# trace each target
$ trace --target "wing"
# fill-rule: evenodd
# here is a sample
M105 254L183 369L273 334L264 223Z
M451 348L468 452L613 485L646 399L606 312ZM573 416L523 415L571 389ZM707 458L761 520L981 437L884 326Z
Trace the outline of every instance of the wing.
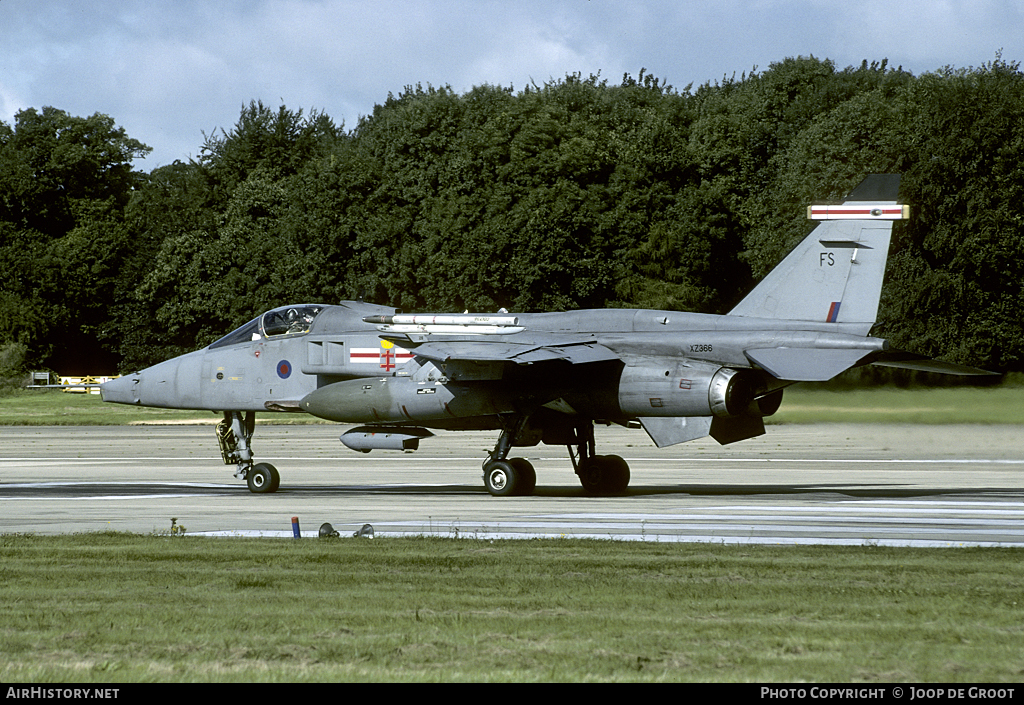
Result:
M525 339L519 334L515 341L487 339L482 341L479 336L472 339L459 338L447 340L439 340L433 335L428 342L419 343L409 336L381 336L386 339L408 349L415 355L436 363L465 362L503 362L526 365L549 361L561 360L575 365L621 359L616 353L599 344L592 338L584 338L560 336L532 336Z

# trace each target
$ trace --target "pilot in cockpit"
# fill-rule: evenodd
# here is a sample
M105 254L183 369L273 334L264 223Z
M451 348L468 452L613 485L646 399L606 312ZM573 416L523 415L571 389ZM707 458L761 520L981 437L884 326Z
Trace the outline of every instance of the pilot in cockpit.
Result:
M288 326L287 333L300 333L308 331L310 328L315 314L310 309L304 309L290 308L286 313L286 318Z

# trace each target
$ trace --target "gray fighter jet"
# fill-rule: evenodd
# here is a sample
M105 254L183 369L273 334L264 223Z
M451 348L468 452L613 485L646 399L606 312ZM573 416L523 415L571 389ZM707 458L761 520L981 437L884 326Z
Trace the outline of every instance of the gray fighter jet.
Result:
M501 430L496 446L483 463L485 487L492 495L528 495L534 490L537 475L528 460L509 456L511 448L541 443L567 445L572 466L586 490L598 494L623 492L630 479L628 464L619 456L595 453L595 423L643 428L659 448L709 436L725 445L765 433L763 418L778 411L785 387L799 381L825 381L854 366L876 364L955 374L989 373L889 349L885 340L868 336L876 317L893 221L909 217L909 208L897 203L899 175L872 175L838 205L808 207L808 218L823 221L727 315L620 309L527 314L408 314L362 302L292 305L268 311L205 348L100 385L104 401L155 407L216 410L224 415L216 430L224 460L255 494L276 491L280 478L273 465L253 462L252 440L256 412L302 412L333 421L359 425L343 433L340 441L353 450L415 450L430 430Z

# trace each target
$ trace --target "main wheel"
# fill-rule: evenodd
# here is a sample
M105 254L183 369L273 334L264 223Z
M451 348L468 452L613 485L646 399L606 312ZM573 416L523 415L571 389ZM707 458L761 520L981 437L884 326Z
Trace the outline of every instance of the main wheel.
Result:
M532 495L536 486L536 471L530 462L524 458L513 458L507 461L512 465L516 472L517 480L515 491L516 496L528 496Z
M630 472L628 464L622 457L615 455L604 456L606 464L606 479L605 492L612 494L616 494L624 492L627 488L630 480Z
M520 474L512 463L508 461L494 461L487 464L484 469L484 483L487 490L492 496L511 496L515 494L520 482Z
M593 494L615 494L623 492L628 485L630 478L629 467L625 460L619 456L592 456L581 463L578 470L578 475L582 485L587 492Z
M247 474L246 479L249 490L253 493L270 493L275 492L279 488L280 478L279 473L275 467L268 463L260 463L253 466Z

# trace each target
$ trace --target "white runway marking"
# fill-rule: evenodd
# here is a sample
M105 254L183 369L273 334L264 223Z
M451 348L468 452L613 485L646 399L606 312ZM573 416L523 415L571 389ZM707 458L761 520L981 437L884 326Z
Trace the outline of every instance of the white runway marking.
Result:
M67 533L103 530L167 533L172 516L189 529L186 535L291 537L290 517L300 516L303 538L315 536L321 523L331 522L344 539L365 523L373 524L378 538L422 534L483 539L561 537L671 542L917 546L1024 546L1024 435L1016 427L773 427L766 437L725 447L699 442L659 451L642 434L621 429L601 429L601 452L621 454L630 463L633 480L628 494L620 497L585 497L560 447L539 446L518 451L537 467L538 489L534 497L493 498L481 487L481 459L494 442L493 434L444 434L414 454L356 454L339 447L337 427L259 427L255 447L259 460L273 462L282 474L281 492L255 497L221 463L209 428L86 428L32 429L0 428L0 533Z
M990 502L937 502L934 508L921 508L919 501L902 502L885 500L887 512L875 515L879 502L863 502L861 507L840 507L841 501L822 507L777 507L742 505L708 507L704 511L654 514L624 513L574 513L538 515L495 521L388 521L374 524L377 537L423 535L491 540L521 538L581 538L662 542L698 542L740 544L830 545L862 545L928 547L1024 547L1024 502L1008 503L1020 509L993 510L981 508L999 504ZM292 538L291 531L204 531L203 536L251 536ZM924 516L920 514L946 515L953 510L957 518ZM302 531L302 538L318 536L315 531ZM343 538L346 532L336 525Z

